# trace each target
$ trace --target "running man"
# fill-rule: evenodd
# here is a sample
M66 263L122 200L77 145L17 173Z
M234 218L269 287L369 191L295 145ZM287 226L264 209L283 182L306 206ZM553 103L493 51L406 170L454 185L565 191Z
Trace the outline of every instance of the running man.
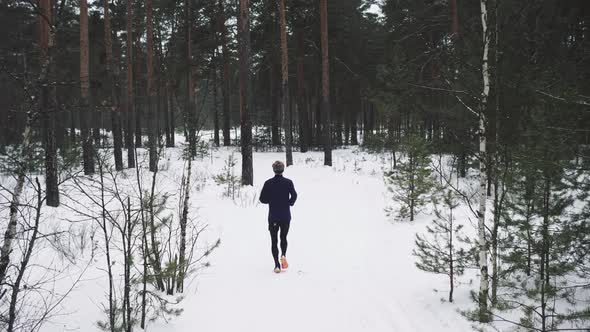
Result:
M274 272L279 273L283 270L288 268L288 263L286 258L287 246L287 235L289 230L291 218L290 207L294 205L297 198L297 194L294 188L293 181L282 176L285 166L281 161L275 161L272 165L275 176L265 182L260 197L260 202L264 204L269 204L269 212L268 219L271 238L271 250L275 265ZM279 263L278 239L280 231L280 237L281 257Z

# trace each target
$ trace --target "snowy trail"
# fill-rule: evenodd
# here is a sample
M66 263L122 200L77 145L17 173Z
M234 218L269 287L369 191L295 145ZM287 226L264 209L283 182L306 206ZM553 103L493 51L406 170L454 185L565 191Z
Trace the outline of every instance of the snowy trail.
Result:
M456 311L456 305L439 302L447 288L444 277L427 275L415 268L411 252L417 225L391 223L385 219L384 181L378 176L356 175L350 171L342 172L320 166L308 166L301 155L296 154L294 167L288 168L284 175L293 180L300 197L292 212L293 218L290 230L288 256L291 268L286 272L274 275L266 219L267 207L262 205L246 208L224 204L221 209L218 196L192 202L202 207L200 213L220 235L222 242L211 258L212 266L201 273L196 284L190 285L191 294L183 301L184 314L167 324L159 323L151 326L152 331L188 332L197 330L210 332L219 331L375 331L472 331L470 325ZM282 154L254 154L255 188L259 189L270 174L270 165L273 160L283 158ZM443 291L438 293L432 292L435 288ZM462 300L469 301L464 293Z

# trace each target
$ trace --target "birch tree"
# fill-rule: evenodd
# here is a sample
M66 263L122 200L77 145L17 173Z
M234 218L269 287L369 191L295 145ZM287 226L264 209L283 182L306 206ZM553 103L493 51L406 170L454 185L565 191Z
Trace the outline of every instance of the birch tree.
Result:
M480 0L483 42L482 70L483 82L483 92L482 90L479 112L479 128L478 132L479 138L479 156L478 154L480 172L479 177L479 190L478 195L479 199L478 218L478 243L480 276L479 303L479 311L478 315L480 323L489 321L488 304L488 254L487 256L488 242L486 236L486 226L485 222L487 194L486 189L487 180L486 157L486 113L490 88L490 75L488 58L490 47L490 38L488 30L488 14L486 0Z

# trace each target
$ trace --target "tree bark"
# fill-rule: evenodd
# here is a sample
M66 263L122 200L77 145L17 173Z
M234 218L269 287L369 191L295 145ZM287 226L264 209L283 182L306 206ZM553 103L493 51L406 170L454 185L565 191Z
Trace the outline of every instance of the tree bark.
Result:
M165 107L165 115L166 137L166 147L175 147L175 130L173 125L174 111L171 95L171 91L172 89L169 82L166 82L165 91L165 101L164 99Z
M180 226L181 230L180 237L179 260L178 267L178 271L177 290L182 293L184 289L184 281L187 268L186 263L186 229L188 222L188 213L190 198L191 179L192 163L192 159L188 157L187 174L183 182L184 188L184 196L182 213L180 217Z
M9 221L4 236L4 240L0 252L0 283L4 283L5 279L6 271L10 262L10 254L12 250L12 243L16 235L17 222L19 215L19 208L25 180L26 171L28 167L28 163L31 158L31 149L32 127L34 120L33 114L29 111L27 115L27 122L23 134L21 154L22 161L17 169L16 183L12 195L12 199L10 204ZM42 70L42 80L47 69L46 68Z
M187 101L185 117L185 129L188 133L190 157L195 159L196 153L196 120L194 108L195 108L195 96L192 66L192 39L191 35L192 31L192 23L191 0L185 0L186 20L186 29L187 57L186 61L187 71Z
M358 145L358 115L361 108L361 88L360 83L357 82L354 87L355 91L354 92L354 102L353 102L350 114L350 145Z
M500 104L499 65L499 34L498 11L499 1L496 1L495 11L495 46L494 67L497 69L494 76L495 80L495 102L494 145L493 165L494 171L494 212L493 217L494 221L491 241L492 245L492 288L491 303L493 307L497 307L497 295L499 280L499 271L500 267L498 249L498 240L501 217L503 209L503 204L506 193L505 182L506 184L506 176L508 172L508 160L504 160L505 167L502 176L502 190L499 194L500 172L499 168L500 160L500 143L499 139L500 121ZM488 180L488 191L490 191L491 184ZM505 154L504 159L507 159Z
M454 247L453 240L454 227L453 222L453 213L452 215L453 210L452 205L450 205L449 214L449 271L450 286L449 297L449 302L451 303L453 302L454 284L454 260L453 251Z
M141 62L142 49L141 46L141 40L142 30L141 30L143 14L144 14L141 10L141 4L137 9L138 12L135 18L136 22L135 28L139 31L136 34L135 48L136 46L135 59L136 62L135 67L135 91L139 92L143 87L143 76ZM143 132L142 121L142 117L145 117L145 113L142 108L146 103L140 99L139 93L135 93L134 97L135 97L134 101L135 106L134 110L135 122L135 148L143 146L142 136Z
M176 99L175 98L175 93L171 83L169 81L168 90L169 105L170 111L169 115L170 119L169 119L171 134L171 146L175 148L175 142L176 122L176 117L177 111L176 113L177 108L175 104Z
M107 204L105 200L104 170L103 160L99 160L99 165L101 204L101 222L99 222L101 229L102 227L107 267L107 273L109 281L109 306L108 310L109 322L109 328L111 332L116 332L115 319L115 314L116 306L114 302L114 284L112 268L112 263L110 251L110 239L106 215Z
M330 99L329 65L328 23L327 0L320 0L320 15L321 37L322 70L322 109L324 144L324 165L328 166L332 166L332 154L331 131Z
M157 139L155 122L157 117L156 110L157 97L156 94L156 86L154 78L154 41L153 36L154 32L153 27L153 0L146 0L146 12L147 30L146 34L147 46L147 56L146 60L147 68L147 87L148 129L149 161L149 170L155 172L157 168L157 163L158 159L157 152Z
M241 124L241 142L242 164L242 185L253 185L252 135L252 126L250 117L250 113L252 108L251 95L251 91L250 56L250 32L249 9L249 0L239 0L238 30L239 74L239 96Z
M80 8L80 82L81 90L80 107L81 137L83 145L83 157L84 171L85 175L92 175L95 171L93 138L90 134L90 126L89 122L91 117L90 104L89 100L90 96L89 90L90 86L89 75L89 52L88 29L88 9L87 0L79 0Z
M299 117L300 135L299 140L301 153L307 152L310 145L308 111L306 105L305 86L304 65L305 47L302 17L299 17L295 31L297 44L296 59L297 90L297 108Z
M286 144L286 163L287 167L293 165L292 146L292 130L291 125L292 111L290 105L289 96L288 73L288 55L287 42L286 25L285 0L279 0L280 29L281 51L281 92L282 96L281 101L281 111L284 125Z
M165 290L164 282L163 281L162 268L160 256L160 252L156 235L157 231L155 223L156 213L154 209L155 200L156 192L156 183L158 171L157 166L157 159L156 162L156 166L152 176L152 181L150 195L148 209L149 207L149 229L151 244L151 252L149 252L149 248L146 242L146 247L148 250L148 256L151 257L151 262L152 268L154 272L154 277L158 290L163 291ZM150 6L149 2L153 0L148 0L148 6Z
M127 87L126 102L127 124L125 135L125 143L127 151L128 164L128 168L135 168L135 148L133 140L134 128L134 110L135 104L134 102L133 77L133 9L132 5L134 0L126 0L126 8L127 12L126 25L127 32L126 41L126 53Z
M59 206L58 169L57 160L57 150L55 132L55 119L57 111L57 106L56 87L54 83L55 67L53 63L53 53L55 37L51 27L52 21L52 9L50 0L42 0L40 3L43 16L39 16L40 24L40 44L41 48L40 57L40 62L42 66L46 65L48 71L41 83L41 87L40 110L42 115L43 131L43 141L45 153L45 173L46 195L46 205L54 207Z
M479 318L480 322L485 322L489 321L488 303L488 257L487 252L488 246L488 242L486 238L486 230L485 219L487 192L486 191L487 180L486 157L486 120L485 115L490 87L490 74L489 70L488 57L490 45L490 37L488 31L488 14L485 0L480 0L482 28L484 49L483 53L482 64L483 88L479 113L479 152L480 178L478 220L478 244L479 258L480 278L479 301Z
M230 103L229 96L230 85L229 62L230 62L229 53L227 45L226 29L225 24L226 17L225 16L223 0L218 0L219 29L222 51L223 68L222 69L222 90L223 100L222 107L223 127L222 131L223 135L223 146L231 146L230 125Z
M273 146L281 146L281 134L279 126L279 114L278 110L279 108L277 104L278 98L276 91L276 83L275 65L271 54L271 62L269 71L270 77L269 83L270 85L270 91L271 125L271 140Z
M134 227L131 220L131 204L130 199L128 196L127 203L126 228L124 228L123 237L123 243L126 243L126 247L124 251L125 256L124 277L124 303L123 307L124 313L124 332L132 332L133 326L132 315L131 296L131 267L133 263L133 251L132 247L133 237L133 231Z
M214 64L213 73L213 110L214 132L214 145L218 148L220 145L220 137L219 133L220 129L219 122L218 97L218 76L217 72L218 68L217 50L215 50L213 57L213 66Z
M109 0L103 0L104 8L104 27L106 55L106 66L108 81L107 87L110 85L111 89L109 104L111 111L111 117L114 149L115 169L118 171L123 170L122 144L122 138L120 108L119 87L117 83L117 71L118 66L114 66L112 50L112 34L109 10Z
M24 256L19 268L17 277L12 287L13 289L10 302L7 332L14 332L14 324L16 321L18 296L23 279L38 237L40 217L41 217L42 199L41 187L38 180L36 178L37 186L36 190L37 192L37 204L35 208L35 220L32 229L31 237L28 242Z

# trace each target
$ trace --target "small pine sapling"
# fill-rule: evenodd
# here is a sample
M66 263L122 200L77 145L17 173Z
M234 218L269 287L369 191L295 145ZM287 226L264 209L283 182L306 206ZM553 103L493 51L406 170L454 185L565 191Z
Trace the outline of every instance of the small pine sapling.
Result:
M437 274L446 274L449 278L450 289L449 292L449 302L453 302L453 296L455 281L455 277L463 274L465 269L468 265L470 258L469 252L458 246L457 242L468 243L468 240L461 236L463 225L457 223L454 213L455 209L459 206L459 200L455 196L452 190L447 190L442 197L442 202L435 201L435 218L431 225L427 226L427 234L416 234L415 242L416 246L412 253L418 258L416 265L420 270Z
M416 135L411 135L406 143L403 147L403 151L406 157L404 161L398 163L398 168L384 173L385 181L388 187L389 191L393 193L393 199L401 204L399 211L399 217L404 219L409 217L409 221L413 221L416 213L420 211L420 208L426 204L426 198L433 188L434 182L431 175L429 149L426 141L422 138Z
M232 152L228 157L222 170L222 173L214 176L214 180L217 185L225 185L226 189L223 195L226 197L231 197L234 201L237 191L239 190L241 181L240 177L235 175L235 167L237 164L237 160Z

